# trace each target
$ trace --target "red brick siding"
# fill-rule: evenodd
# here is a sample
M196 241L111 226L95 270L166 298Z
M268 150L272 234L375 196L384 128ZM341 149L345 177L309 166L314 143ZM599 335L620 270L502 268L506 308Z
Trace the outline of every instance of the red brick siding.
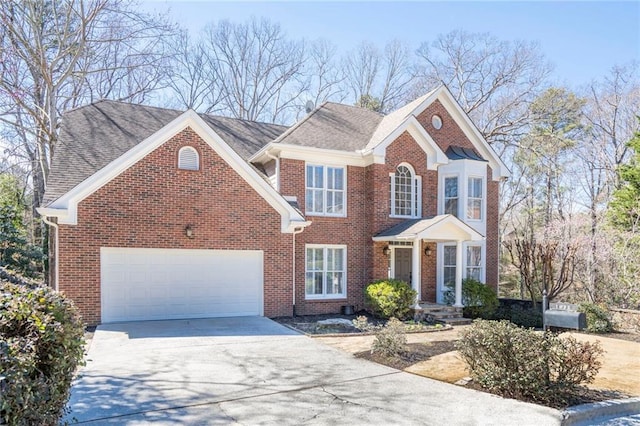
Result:
M419 115L417 119L430 135L442 151L446 151L450 145L454 145L469 148L475 148L439 100L436 100ZM442 120L442 127L438 130L433 127L432 122L433 115L439 115Z
M100 322L100 247L178 248L191 249L255 249L264 251L264 312L266 316L290 315L292 294L291 282L292 272L291 251L292 235L281 233L280 215L219 156L189 128L172 138L81 202L78 208L78 226L60 225L59 288L74 300L88 325ZM184 145L193 145L200 153L201 171L177 170L177 151ZM184 229L188 223L193 226L195 238L185 238Z
M309 215L305 218L313 223L302 232L296 236L296 313L301 314L336 313L340 311L342 305L354 305L359 309L364 307L363 291L366 285L371 279L371 236L368 231L369 203L367 199L367 187L366 172L365 168L348 166L346 170L347 184L347 217L329 217ZM347 246L347 298L322 300L305 300L305 270L306 244L343 244ZM305 200L305 161L282 159L280 163L282 180L281 191L283 195L295 195L299 203L304 212Z

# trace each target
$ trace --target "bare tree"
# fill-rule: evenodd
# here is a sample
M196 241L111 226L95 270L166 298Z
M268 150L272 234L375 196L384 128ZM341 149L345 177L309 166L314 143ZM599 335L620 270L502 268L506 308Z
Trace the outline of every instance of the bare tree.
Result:
M580 243L578 239L572 238L570 230L563 221L551 224L534 234L533 239L526 230L514 231L504 243L513 263L519 271L522 284L533 302L537 301L545 289L551 301L574 284L576 274L576 270L580 263L580 259L577 255Z
M341 73L337 64L337 50L336 46L326 39L319 39L310 43L307 52L307 57L305 69L305 73L310 81L308 84L308 97L316 106L328 100L339 102L344 101L345 95L342 85L346 77Z
M173 40L171 48L173 52L172 59L171 76L169 80L169 92L173 100L168 100L167 105L178 109L185 108L209 113L215 111L220 102L220 91L216 83L214 72L210 67L210 63L207 58L207 54L201 41L193 41L187 31L182 31Z
M221 97L220 103L226 112L236 118L257 121L284 122L295 108L296 101L302 92L300 85L305 57L304 43L288 40L279 25L264 19L253 19L243 24L235 24L225 20L209 26L205 29L204 45Z
M574 152L579 160L573 176L576 187L582 189L581 204L588 209L590 224L588 232L590 240L590 251L583 254L588 261L588 266L583 272L584 287L589 298L594 302L602 290L610 286L618 280L611 276L612 273L606 262L601 262L601 253L609 243L602 233L610 234L610 230L605 231L606 221L603 217L603 213L614 189L619 186L617 168L630 156L630 150L626 143L639 128L636 115L640 109L640 76L637 71L637 64L633 63L624 66L613 67L609 75L601 81L593 81L585 91L586 104L583 114L585 126L588 130ZM616 254L624 253L624 250L612 250L612 259L617 258Z
M407 93L412 77L410 70L410 59L408 47L397 39L387 43L382 53L374 44L367 42L363 42L345 56L343 66L347 86L352 94L354 103L364 106L376 105L374 109L384 112L388 112L398 107L400 103L406 101Z
M431 43L422 43L417 52L419 59L415 69L416 76L414 94L423 93L441 82L445 83L466 112L470 115L486 139L500 152L507 146L513 143L528 131L529 119L528 106L542 90L551 69L537 44L518 41L513 42L501 41L486 33L470 33L457 30L440 36Z
M34 207L40 204L48 176L50 160L55 151L61 111L101 97L141 100L159 83L160 55L155 52L163 35L169 30L162 22L139 12L135 12L131 3L124 1L94 0L89 1L75 0L58 1L31 0L22 2L0 2L0 121L5 128L10 128L3 133L11 138L12 145L20 147L30 161L34 194Z

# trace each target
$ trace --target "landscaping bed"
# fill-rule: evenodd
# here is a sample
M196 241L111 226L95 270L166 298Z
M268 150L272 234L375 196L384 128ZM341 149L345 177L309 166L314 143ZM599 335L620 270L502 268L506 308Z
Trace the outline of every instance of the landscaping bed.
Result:
M411 343L407 345L405 352L396 357L386 357L370 351L365 351L354 354L356 357L369 360L384 365L401 370L404 370L411 366L420 362L425 361L435 356L455 351L455 341L434 341L423 343ZM566 394L560 399L544 402L531 399L520 399L526 402L544 405L558 409L564 409L568 407L582 404L606 401L613 399L622 399L631 397L631 395L616 391L601 389L594 389L584 386L579 386L573 392ZM467 388L490 393L492 393L471 380L467 378L455 384Z
M369 324L375 326L383 326L386 322L386 320L374 317L365 311L360 311L353 315L332 314L314 315L309 315L290 317L283 317L273 318L274 321L293 329L309 335L353 334L371 334L371 332L364 332L360 330L353 325L352 321L358 317L363 316L367 318ZM410 333L416 333L447 330L452 326L430 323L418 323L408 320L405 324L405 332Z
M386 357L378 353L373 353L370 351L364 351L355 354L356 357L365 359L397 369L403 370L414 364L444 353L455 351L455 341L432 341L434 342L416 343L407 344L405 352L396 357Z

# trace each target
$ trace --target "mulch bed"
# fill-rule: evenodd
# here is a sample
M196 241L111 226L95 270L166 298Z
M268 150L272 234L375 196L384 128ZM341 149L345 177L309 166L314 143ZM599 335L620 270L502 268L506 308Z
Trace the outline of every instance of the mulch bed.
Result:
M371 353L371 351L365 351L355 354L356 357L365 359L385 365L394 368L402 370L412 365L438 355L445 353L450 352L455 350L455 342L451 341L436 341L424 343L415 343L407 344L407 349L404 353L397 357L386 357L376 353Z
M374 317L366 311L360 311L353 315L331 314L313 315L309 315L290 317L283 317L273 318L273 320L290 328L312 335L343 334L362 334L362 331L350 325L343 325L339 324L333 325L319 325L318 321L338 318L347 320L350 322L360 316L366 316L370 325L384 325L386 320ZM407 326L407 332L423 332L449 329L449 326L436 325L436 326L431 325L411 324Z

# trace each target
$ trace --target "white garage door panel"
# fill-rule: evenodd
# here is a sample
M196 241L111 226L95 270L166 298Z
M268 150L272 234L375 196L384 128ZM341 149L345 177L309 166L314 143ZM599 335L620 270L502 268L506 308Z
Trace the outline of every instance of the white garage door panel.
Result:
M259 251L155 249L101 248L102 322L142 320L257 315L263 315L263 253Z

